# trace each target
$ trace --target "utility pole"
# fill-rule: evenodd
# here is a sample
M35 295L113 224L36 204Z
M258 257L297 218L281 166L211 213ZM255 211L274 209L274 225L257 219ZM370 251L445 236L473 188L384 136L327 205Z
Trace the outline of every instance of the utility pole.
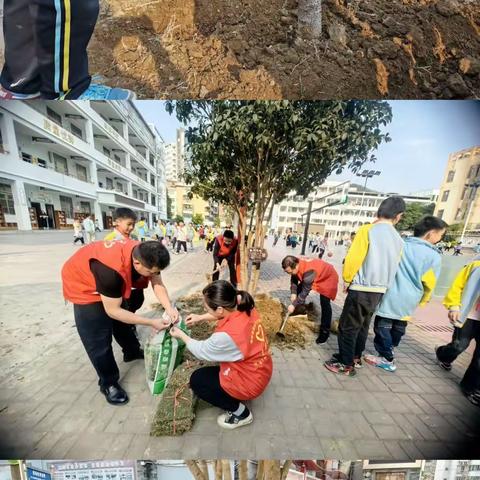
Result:
M365 181L364 188L361 199L360 212L360 216L362 213L364 199L366 191L367 183L369 179L379 175L381 174L381 171L367 170L363 170L363 172L355 174L360 177L365 177Z
M465 235L467 229L470 218L476 198L477 194L477 191L480 187L480 180L478 180L474 182L469 184L465 184L465 187L468 187L473 189L473 196L470 192L471 199L467 215L462 233L460 242L461 241L463 244Z

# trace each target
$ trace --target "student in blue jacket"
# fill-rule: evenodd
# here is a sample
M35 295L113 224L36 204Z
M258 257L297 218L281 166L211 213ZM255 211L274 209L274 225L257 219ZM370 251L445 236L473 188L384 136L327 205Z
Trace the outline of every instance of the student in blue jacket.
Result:
M449 309L448 316L451 324L455 327L452 340L449 344L436 348L436 355L441 367L448 371L452 369L452 364L459 355L467 349L471 341L475 339L476 345L471 362L460 384L462 391L472 404L480 407L480 254L463 268L457 276L444 300L444 305Z
M393 373L397 369L394 358L394 350L399 344L406 330L407 325L418 305L423 306L430 300L441 270L441 254L435 246L442 238L448 226L442 219L432 216L424 216L414 227L414 236L406 239L401 261L392 286L387 290L377 311L374 324L374 330L375 334L374 345L378 355L364 355L365 362Z

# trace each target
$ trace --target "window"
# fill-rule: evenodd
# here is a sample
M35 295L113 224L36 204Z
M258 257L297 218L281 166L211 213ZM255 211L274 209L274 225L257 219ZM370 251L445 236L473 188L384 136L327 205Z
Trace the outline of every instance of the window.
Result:
M463 190L461 197L461 200L464 200L466 194L467 188L466 186Z
M153 175L151 175L150 178L150 183L154 188L155 186L155 179Z
M72 198L60 195L61 210L65 212L67 218L73 218L73 202Z
M116 190L119 192L123 193L123 186L120 182L116 182Z
M455 175L455 171L454 170L450 170L452 171L449 171L447 178L447 183L449 183L453 181Z
M468 177L469 179L473 177L474 175L475 169L476 171L476 166L472 166L469 171L467 179Z
M76 164L76 168L77 178L85 182L89 181L88 180L87 175L87 171L86 167L78 164Z
M156 199L154 195L152 193L151 198L151 205L156 206Z
M55 153L53 153L53 157L55 166L55 170L60 173L68 176L68 172L67 159Z
M106 178L106 187L108 190L112 190L113 188L113 180L109 178Z
M114 155L114 160L118 163L120 164L121 162L121 160L119 156L115 154Z
M81 213L86 213L90 214L91 213L91 209L90 204L89 202L81 201L80 204L80 209Z
M21 152L21 157L23 161L30 163L32 163L32 157L31 155L24 152Z
M47 168L47 162L45 160L38 158L37 161L39 166L43 168Z
M103 153L108 157L110 157L110 150L105 147L103 147Z
M14 201L11 186L12 185L0 183L0 206L4 214L10 214L15 215Z
M457 212L455 218L457 220L459 220L463 218L462 209L457 209Z
M442 219L444 214L444 210L439 210L437 214L438 218Z
M75 125L73 124L70 125L71 129L71 133L78 137L78 138L83 139L83 133L81 129Z
M442 197L442 202L446 202L448 199L449 195L449 191L447 190L448 191L444 191Z
M49 107L47 107L47 117L59 125L62 126L62 119L61 115L56 112Z

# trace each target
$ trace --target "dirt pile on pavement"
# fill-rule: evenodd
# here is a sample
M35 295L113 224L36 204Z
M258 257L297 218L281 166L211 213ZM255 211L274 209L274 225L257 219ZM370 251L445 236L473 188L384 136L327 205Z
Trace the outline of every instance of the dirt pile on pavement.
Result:
M480 95L480 3L473 0L324 0L323 24L324 32L321 40L309 41L297 38L297 0L108 0L102 0L102 10L94 41L90 47L92 71L102 75L112 84L135 90L140 98L301 98L377 98L383 94L393 98L466 98Z

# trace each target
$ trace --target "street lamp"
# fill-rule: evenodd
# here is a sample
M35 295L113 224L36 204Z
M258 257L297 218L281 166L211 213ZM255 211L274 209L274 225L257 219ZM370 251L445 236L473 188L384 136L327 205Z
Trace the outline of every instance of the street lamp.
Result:
M478 180L472 183L466 184L465 183L465 187L474 189L473 190L473 194L474 195L470 194L471 199L467 215L462 233L461 238L461 242L463 243L468 224L473 208L474 203L476 198L477 191L480 187L480 180Z
M368 179L372 178L375 176L379 176L381 173L381 171L369 170L364 170L360 173L357 173L356 176L363 177L365 178L364 188L361 199L361 203L359 211L359 216L361 216L363 207L364 199L365 196Z

